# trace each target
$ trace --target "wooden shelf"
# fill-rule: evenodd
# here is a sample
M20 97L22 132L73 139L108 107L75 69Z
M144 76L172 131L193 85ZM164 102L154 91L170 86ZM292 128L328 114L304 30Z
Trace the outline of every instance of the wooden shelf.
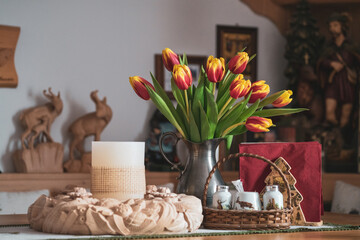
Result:
M68 185L73 185L90 188L91 183L90 178L90 174L84 173L27 173L2 173L0 176L0 191L5 192L33 191L36 190L49 189L51 193L65 188ZM354 174L342 173L323 173L322 178L323 184L323 197L324 201L331 201L334 189L335 181L340 180L353 185L360 187L360 174L352 173ZM146 185L160 185L173 182L176 188L178 173L176 172L152 172L146 171ZM222 171L222 176L227 183L240 177L238 171Z
M74 185L89 188L91 184L90 179L90 174L84 173L2 173L0 176L0 191L8 192L27 191L40 190L45 189L49 189L51 192L58 191L65 188L68 185ZM177 182L177 178L179 174L176 172L152 172L146 171L146 185L159 185L168 183L172 183L176 186ZM225 181L230 181L238 178L239 176L238 171L223 171L222 175Z
M82 173L2 173L0 176L0 191L14 192L21 191L29 191L47 189L51 191L61 190L66 186L71 184L83 187L90 188L90 174Z

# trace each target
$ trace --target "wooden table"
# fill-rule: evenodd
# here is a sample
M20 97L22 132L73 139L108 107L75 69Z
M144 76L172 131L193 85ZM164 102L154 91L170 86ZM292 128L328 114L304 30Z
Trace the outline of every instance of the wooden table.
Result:
M286 240L293 239L304 240L302 239L309 240L360 240L360 230L356 230L352 231L326 231L308 232L286 233L261 234L241 235L223 236L201 237L175 238L171 238L169 239L178 240L184 239L191 240L219 240L217 239L226 240ZM360 215L337 214L328 212L326 212L322 219L326 223L344 224L355 225L360 225Z
M205 240L215 240L219 239L230 240L244 239L249 240L268 240L272 239L281 240L295 239L318 240L322 240L326 239L333 240L360 240L360 230L355 230L353 231L328 231L308 232L286 233L259 234L243 235L223 236L201 237L170 238L166 239L174 239ZM360 215L334 214L336 213L325 212L322 220L326 223L345 224L354 225L360 225ZM0 223L5 223L9 218L9 214L6 218L4 215L0 215ZM23 215L24 221L26 216L27 215Z
M181 238L175 238L178 239L201 240L215 240L219 239L224 240L283 240L295 239L318 240L323 240L327 239L332 240L360 240L360 229L355 231L328 231L308 232L286 233L260 234L243 235L223 236L203 237ZM346 224L353 225L360 225L360 215L334 214L336 213L325 212L325 214L322 219L323 219L324 223Z

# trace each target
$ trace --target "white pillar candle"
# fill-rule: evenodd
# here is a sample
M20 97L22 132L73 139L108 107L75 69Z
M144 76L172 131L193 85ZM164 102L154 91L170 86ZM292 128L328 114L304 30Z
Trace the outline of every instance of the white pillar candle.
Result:
M146 191L144 159L145 143L143 142L112 142L94 141L92 144L92 160L91 183L91 191L94 197L101 199L102 198L114 198L120 200L126 200L132 198L142 198Z

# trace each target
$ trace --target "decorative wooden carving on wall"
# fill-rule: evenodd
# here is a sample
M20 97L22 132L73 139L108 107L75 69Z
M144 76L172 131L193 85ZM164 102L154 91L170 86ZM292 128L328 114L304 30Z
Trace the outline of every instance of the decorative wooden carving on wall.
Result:
M355 42L360 42L360 31L356 30L357 25L355 23L360 22L360 0L307 0L310 4L313 15L316 20L321 33L325 35L328 34L327 18L334 12L347 12L353 17L353 23L350 27L350 31L351 39ZM285 35L290 26L291 15L294 11L299 0L238 0L245 4L255 13L265 17L274 23L282 34Z
M20 28L11 26L0 25L0 87L13 87L13 88L17 87L18 82L18 78L15 67L14 59L15 51L18 39L20 32Z

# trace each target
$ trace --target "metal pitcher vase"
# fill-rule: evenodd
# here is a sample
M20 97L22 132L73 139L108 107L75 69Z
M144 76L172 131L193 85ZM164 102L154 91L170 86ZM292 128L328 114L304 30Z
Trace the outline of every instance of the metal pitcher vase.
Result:
M213 167L216 163L216 157L215 153L218 146L223 139L224 138L211 139L198 144L177 136L178 135L172 132L167 132L161 136L159 143L161 153L167 162L174 168L180 172L179 180L176 192L179 193L184 193L188 195L193 195L201 199L202 199L205 183L208 176ZM162 141L168 136L176 137L176 144L181 139L185 144L190 152L183 171L179 168L179 164L175 164L168 159L162 148ZM216 170L213 177L210 182L207 195L207 206L212 205L212 197L216 190L216 186L225 184L220 174L219 170Z

